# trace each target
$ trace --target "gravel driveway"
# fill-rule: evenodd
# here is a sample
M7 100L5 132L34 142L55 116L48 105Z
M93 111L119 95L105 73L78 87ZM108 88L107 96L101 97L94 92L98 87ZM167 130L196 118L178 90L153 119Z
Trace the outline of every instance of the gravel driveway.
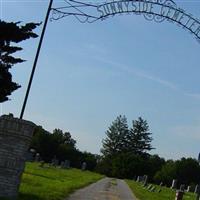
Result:
M78 190L66 199L67 200L136 200L136 198L132 193L128 186L123 180L117 179L107 178L105 178L101 180L82 189Z

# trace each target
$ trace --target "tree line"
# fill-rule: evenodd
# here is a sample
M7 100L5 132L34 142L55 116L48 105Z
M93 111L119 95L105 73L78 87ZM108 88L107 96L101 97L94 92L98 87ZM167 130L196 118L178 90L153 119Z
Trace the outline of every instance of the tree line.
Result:
M73 139L70 132L64 132L60 129L54 129L52 133L45 130L40 126L37 126L33 135L30 147L31 148L35 149L40 155L41 159L45 162L50 163L54 158L58 159L59 163L61 163L61 161L69 160L70 162L71 167L80 168L83 162L87 162L87 169L90 170L94 170L96 166L98 157L99 156L94 154L84 151L86 152L82 152L76 148L76 140Z
M87 170L95 171L106 175L112 177L135 179L139 176L148 175L150 181L158 184L162 183L170 187L173 179L177 179L179 184L192 185L199 183L200 177L200 166L196 159L190 158L184 158L175 161L162 158L157 155L151 155L150 152L153 148L151 144L153 140L152 134L149 130L149 126L146 120L140 117L136 120L133 120L131 128L128 127L127 118L120 115L112 122L105 134L105 139L102 140L102 147L101 151L102 155L97 155L87 152L81 152L76 146L76 141L72 136L70 132L65 132L60 129L54 129L52 133L45 130L40 126L37 127L33 136L30 148L34 148L38 152L39 152L42 158L46 162L51 162L55 156L59 161L70 160L71 167L80 168L83 162L87 162Z
M151 155L150 152L153 148L151 144L153 140L152 134L149 130L149 126L146 120L141 117L140 116L137 120L133 120L131 128L128 128L127 119L126 117L120 115L114 120L106 132L106 138L102 142L102 150L101 148L102 155L101 160L98 164L96 168L97 171L106 175L115 177L132 179L136 179L137 176L148 175L150 181L158 184L162 183L168 186L170 186L174 178L178 180L178 184L193 185L199 183L200 179L200 166L197 160L192 158L183 158L180 160L175 161L171 160L166 160L162 158L157 155Z

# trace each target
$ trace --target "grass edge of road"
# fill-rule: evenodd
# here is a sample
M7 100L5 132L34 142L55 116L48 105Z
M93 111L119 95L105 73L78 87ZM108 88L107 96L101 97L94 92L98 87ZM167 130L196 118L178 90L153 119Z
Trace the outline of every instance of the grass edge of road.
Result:
M157 185L153 185L155 186L155 192L152 192L148 190L149 189L143 187L143 185L139 183L132 180L130 180L126 179L125 182L127 183L134 194L136 196L137 200L162 200L175 200L176 192L176 191L171 189L167 187L162 187ZM195 195L192 193L187 193L185 192L183 199L184 200L195 200ZM162 191L158 192L160 188L161 190Z
M26 163L26 167L22 177L22 181L20 187L18 200L62 200L68 196L73 192L78 189L82 188L103 178L104 176L93 172L87 171L82 171L78 169L63 169L52 167L48 165L44 166L43 168L39 166L39 163Z

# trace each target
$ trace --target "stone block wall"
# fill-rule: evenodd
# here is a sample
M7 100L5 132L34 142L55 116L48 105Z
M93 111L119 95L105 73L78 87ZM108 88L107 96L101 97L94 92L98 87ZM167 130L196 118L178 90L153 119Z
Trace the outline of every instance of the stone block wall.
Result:
M0 117L0 197L6 197L11 199L15 199L17 198L20 181L25 165L26 153L29 147L35 126L36 125L31 122L15 118L11 115L5 115Z

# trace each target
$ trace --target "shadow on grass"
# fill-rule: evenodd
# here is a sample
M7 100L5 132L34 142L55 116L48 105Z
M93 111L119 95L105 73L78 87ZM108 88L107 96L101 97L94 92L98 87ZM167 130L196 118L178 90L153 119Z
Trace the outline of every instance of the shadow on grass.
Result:
M52 180L56 180L58 178L52 178L44 175L33 173L25 172L24 174L32 175L35 176L44 178Z
M17 199L18 200L42 200L42 198L32 194L19 194L19 195Z

